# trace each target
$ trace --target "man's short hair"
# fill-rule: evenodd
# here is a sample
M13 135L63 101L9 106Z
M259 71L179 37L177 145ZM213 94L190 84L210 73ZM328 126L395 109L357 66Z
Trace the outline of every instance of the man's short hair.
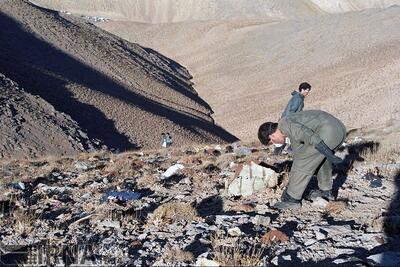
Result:
M311 90L311 85L309 83L305 82L304 82L300 84L299 87L299 92L301 92L303 90Z
M267 145L269 145L270 140L269 135L274 133L277 129L278 125L278 123L270 122L265 122L267 123L263 123L259 128L258 133L258 138L262 144Z

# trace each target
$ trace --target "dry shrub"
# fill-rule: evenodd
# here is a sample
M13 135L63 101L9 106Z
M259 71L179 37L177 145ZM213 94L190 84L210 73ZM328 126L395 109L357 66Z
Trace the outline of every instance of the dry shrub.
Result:
M143 167L144 163L141 160L135 159L129 154L123 154L125 155L120 155L114 159L114 164L110 163L104 171L109 176L131 176L134 172L139 170Z
M178 161L182 164L186 166L199 165L201 165L203 161L202 160L202 156L197 155L193 155L191 156L184 156Z
M284 233L278 230L274 229L271 230L262 236L261 241L262 244L265 245L269 246L276 243L285 243L289 241L289 240L288 236Z
M227 168L229 167L230 163L234 161L235 160L235 156L231 154L223 154L216 159L215 164L222 169Z
M194 256L191 252L185 251L179 248L167 248L164 252L162 256L165 262L169 263L184 262L193 262L194 260Z
M150 188L159 182L159 180L160 180L158 176L153 174L146 174L148 175L144 175L138 178L137 179L137 183L138 187L143 188Z
M165 203L160 206L153 212L152 221L155 224L165 224L170 222L183 221L189 222L196 219L198 215L195 209L188 203L182 203L175 201Z
M346 203L341 201L331 201L327 204L326 211L329 214L338 214L342 212L346 207Z
M386 144L378 145L378 143L374 143L374 145L369 149L363 151L360 156L366 161L369 162L381 162L394 163L399 162L400 158L400 145L392 144Z
M232 207L231 209L232 211L241 212L251 212L255 210L255 205L251 203L241 203L243 204L238 204Z
M230 246L226 245L230 243L229 240L224 239L220 239L217 237L213 237L212 240L213 255L213 260L217 262L222 266L260 266L264 264L263 256L265 251L264 248L259 248L255 246L249 247L248 248L241 246L239 239L235 241Z
M13 216L15 221L15 227L14 227L16 234L21 236L30 234L34 229L34 222L36 221L37 217L33 212L28 210L24 211L18 209L13 212Z

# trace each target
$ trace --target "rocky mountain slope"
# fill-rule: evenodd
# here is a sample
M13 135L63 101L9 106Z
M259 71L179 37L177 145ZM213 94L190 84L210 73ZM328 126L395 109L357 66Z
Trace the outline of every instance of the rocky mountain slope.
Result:
M100 142L93 142L89 140L85 132L67 115L57 111L54 107L39 97L28 93L16 83L0 73L0 120L2 125L0 128L0 159L34 158L35 157L69 155L90 150L98 149L102 148Z
M195 143L232 141L237 139L213 123L211 108L196 92L191 81L191 76L184 67L153 50L123 40L100 29L81 19L40 8L26 1L7 0L0 2L0 72L18 83L30 93L39 96L51 104L55 109L68 115L84 130L91 139L99 139L110 148L122 150L144 147L150 148L159 147L161 140L161 133L168 132L172 134L176 145Z

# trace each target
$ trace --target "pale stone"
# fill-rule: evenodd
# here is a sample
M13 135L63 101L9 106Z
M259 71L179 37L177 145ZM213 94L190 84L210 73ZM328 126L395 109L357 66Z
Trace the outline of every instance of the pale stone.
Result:
M196 261L195 266L204 267L219 267L220 265L219 263L213 260L210 260L203 257L198 257Z
M229 235L234 237L239 236L243 235L242 234L242 232L238 227L234 227L234 228L227 229L229 230L227 231Z
M267 188L271 188L277 185L278 178L278 174L273 170L259 165L252 162L251 163L243 166L239 173L238 177L236 177L228 184L226 193L229 195L242 196L249 196L257 192L259 192Z

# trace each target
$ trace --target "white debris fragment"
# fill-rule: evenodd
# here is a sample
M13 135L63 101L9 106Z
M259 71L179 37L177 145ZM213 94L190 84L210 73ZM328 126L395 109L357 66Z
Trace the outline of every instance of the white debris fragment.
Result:
M168 178L176 174L179 170L184 169L184 166L181 164L176 164L172 166L167 169L162 175L163 178Z

